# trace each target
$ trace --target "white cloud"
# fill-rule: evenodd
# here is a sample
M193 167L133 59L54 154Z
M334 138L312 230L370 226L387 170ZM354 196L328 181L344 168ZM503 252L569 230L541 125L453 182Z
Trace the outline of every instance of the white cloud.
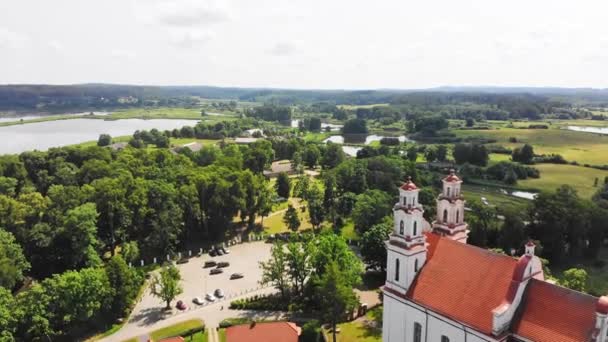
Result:
M114 49L109 51L110 56L115 57L113 58L130 59L135 59L138 55L134 52L129 50L119 49Z
M138 5L139 8L144 8L154 20L165 25L179 27L208 26L230 20L231 15L229 6L227 0L173 0L159 1L139 0Z
M274 45L274 46L267 50L268 53L275 56L287 56L294 55L297 51L298 50L296 46L291 43L287 42L279 42Z
M182 48L194 48L199 47L205 44L213 39L215 35L213 31L207 30L180 30L174 32L171 36L170 40L173 45Z
M21 33L17 32L1 27L0 28L0 48L13 49L17 49L22 47L26 45L29 39L27 36Z

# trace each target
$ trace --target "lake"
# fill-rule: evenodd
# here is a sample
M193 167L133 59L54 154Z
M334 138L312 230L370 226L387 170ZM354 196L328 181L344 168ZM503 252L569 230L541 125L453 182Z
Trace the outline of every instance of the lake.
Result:
M340 131L340 129L344 126L342 125L333 124L327 123L321 123L321 131L325 131L327 127L329 127L331 131ZM294 119L292 120L291 121L291 127L294 128L298 128L300 120L298 119Z
M359 135L361 136L352 137L341 135L334 135L329 137L322 142L326 142L325 143L330 141L334 143L340 144L344 144L345 142L350 143L362 143L368 145L375 141L379 141L383 138L389 136L375 135L377 134L365 135L367 136ZM403 135L395 137L401 142L411 141Z
M64 146L88 141L97 140L100 134L109 134L114 137L130 135L137 130L149 130L155 128L159 130L170 130L187 126L194 126L199 120L189 120L155 119L148 120L136 119L128 119L108 121L99 119L70 119L0 127L0 154L8 154L19 153L30 150L46 150L51 147Z
M568 131L569 130L581 132L595 133L602 134L607 134L608 136L608 127L595 127L575 126L567 126Z
M105 116L111 114L110 112L83 112L79 113L69 113L49 114L45 115L39 114L28 114L21 116L6 116L0 117L0 122L16 122L22 120L26 121L27 120L31 120L49 117L58 116L78 116L89 115L92 113L96 116Z

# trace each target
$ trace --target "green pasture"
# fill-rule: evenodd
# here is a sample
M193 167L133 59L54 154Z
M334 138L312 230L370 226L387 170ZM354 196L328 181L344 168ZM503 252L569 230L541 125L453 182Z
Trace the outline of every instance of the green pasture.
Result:
M590 198L599 189L594 186L595 177L599 179L598 183L602 184L605 177L608 176L608 171L606 171L578 166L558 164L537 164L533 166L540 171L540 178L536 179L531 178L518 181L518 186L537 189L543 191L554 191L562 185L566 184L575 188L581 198Z

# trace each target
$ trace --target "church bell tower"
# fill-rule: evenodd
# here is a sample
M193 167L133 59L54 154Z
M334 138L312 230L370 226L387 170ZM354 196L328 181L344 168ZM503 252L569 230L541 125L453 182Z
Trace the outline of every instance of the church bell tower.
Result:
M437 213L436 220L432 222L432 228L433 232L444 237L464 243L467 243L468 233L469 233L468 226L464 221L464 211L465 201L461 193L462 180L456 175L454 170L450 170L450 174L442 179L443 185L442 193L437 197Z
M423 210L422 206L418 201L419 190L409 176L407 182L402 185L399 190L399 202L395 204L393 209L394 217L394 228L386 244L387 250L387 277L385 287L390 290L405 295L416 275L426 261L427 250L426 243L426 238L423 232Z

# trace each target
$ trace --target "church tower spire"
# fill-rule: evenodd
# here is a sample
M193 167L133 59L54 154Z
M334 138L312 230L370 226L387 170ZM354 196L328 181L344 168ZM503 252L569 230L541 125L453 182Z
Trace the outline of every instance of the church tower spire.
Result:
M464 222L464 209L465 201L461 193L461 188L462 180L456 174L452 168L448 176L442 179L443 185L443 190L436 200L437 204L437 214L436 219L432 224L433 232L442 236L461 242L466 243L469 231L467 223Z
M387 249L387 272L386 287L391 290L405 295L416 275L424 264L426 260L427 253L426 238L423 232L423 207L418 201L419 188L413 183L410 176L407 180L399 189L399 202L395 204L393 209L394 217L394 229L386 243Z

